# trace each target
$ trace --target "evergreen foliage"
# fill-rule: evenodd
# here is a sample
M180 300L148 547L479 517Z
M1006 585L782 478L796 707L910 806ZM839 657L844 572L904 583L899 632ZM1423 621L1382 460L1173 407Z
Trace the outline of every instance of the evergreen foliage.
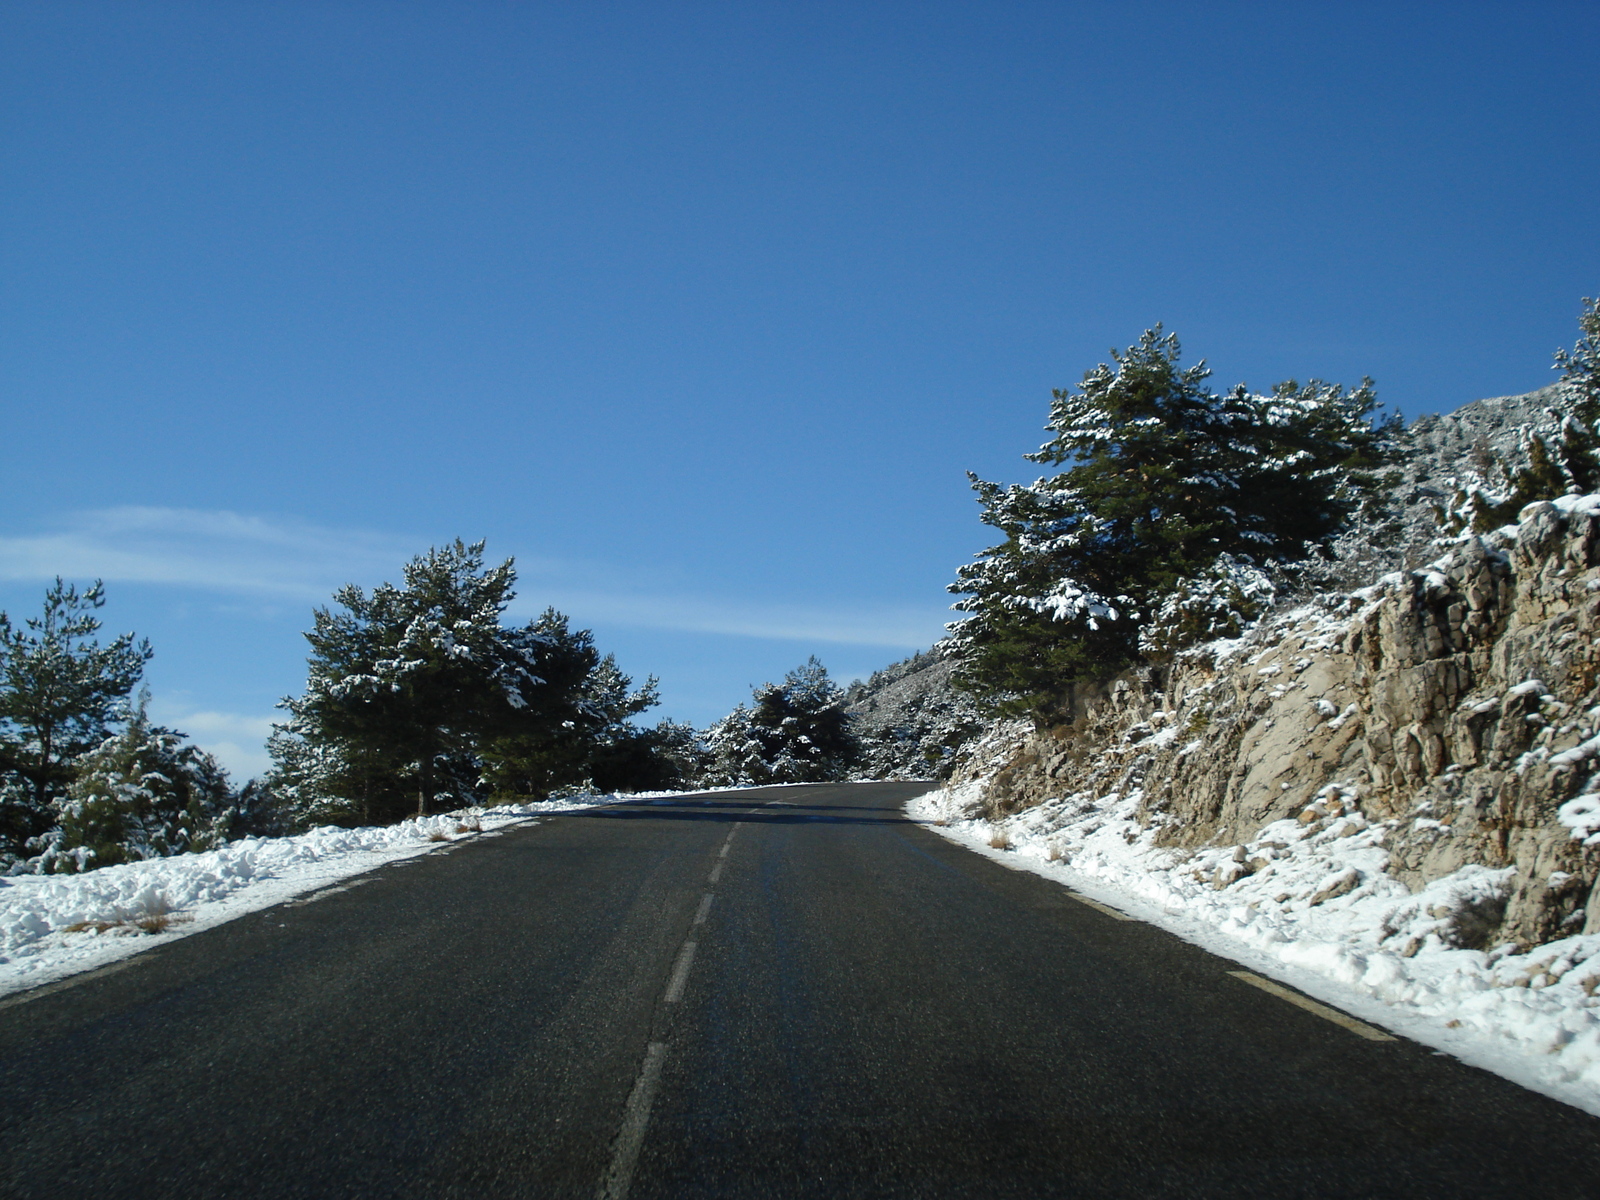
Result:
M692 724L663 720L651 728L626 727L596 748L589 769L589 777L595 788L603 792L626 792L683 790L696 785L712 761L709 750Z
M621 788L634 787L617 758L624 743L639 751L649 742L629 721L658 702L654 677L636 690L630 678L619 670L612 655L599 656L590 631L570 631L565 616L549 609L531 628L542 641L537 666L544 685L534 703L517 711L513 720L482 746L483 778L494 798L507 801L541 799L563 786L590 784L603 787L595 777L598 772L609 781L622 778Z
M950 686L950 660L942 648L936 647L874 672L867 680L854 682L845 692L845 702L862 752L854 776L871 780L947 778L961 748L989 726L986 716L970 694Z
M185 741L181 733L150 723L146 712L147 696L143 696L123 729L77 760L75 777L65 798L58 803L59 825L39 841L42 852L34 866L41 872L78 870L208 849L226 840L234 801L225 772L212 756Z
M1513 469L1486 452L1475 475L1458 483L1448 508L1439 509L1439 520L1449 533L1483 532L1514 522L1525 505L1567 494L1589 494L1600 491L1600 301L1585 297L1579 320L1580 336L1572 350L1556 350L1554 367L1562 371L1558 405L1547 412L1556 425L1555 434L1540 434L1529 428L1523 431L1523 454L1527 464Z
M706 739L713 758L709 776L714 783L749 784L843 780L862 754L846 709L844 692L831 680L824 665L812 655L806 663L788 673L781 684L766 683L754 689L751 707L741 705L709 730Z
M712 760L702 780L711 786L733 786L772 783L770 764L764 759L762 743L755 737L749 707L740 703L726 717L710 726L704 738Z
M1164 599L1140 633L1139 648L1149 658L1166 658L1187 646L1219 638L1239 636L1268 610L1279 592L1272 574L1245 559L1222 553L1212 565L1200 574L1180 580Z
M1048 426L1055 436L1028 460L1067 469L1029 485L1005 487L970 476L984 510L981 518L1005 537L961 569L950 590L964 597L954 607L971 615L951 628L957 681L1004 715L1058 715L1073 684L1106 676L1173 642L1167 635L1141 646L1141 632L1175 593L1204 593L1220 559L1260 569L1303 558L1361 512L1383 504L1384 469L1399 455L1399 418L1380 419L1370 379L1352 391L1318 381L1281 383L1263 397L1240 386L1223 395L1210 391L1205 363L1181 368L1178 339L1156 326L1133 347L1087 373L1076 391L1055 391ZM1166 628L1182 635L1186 621L1173 619Z
M1554 356L1554 368L1562 370L1562 381L1572 398L1575 415L1592 428L1600 421L1600 299L1585 297L1579 319L1580 337L1572 350L1558 349Z
M102 624L94 614L106 601L100 580L81 592L57 578L46 594L42 614L18 625L0 612L0 773L0 857L17 858L25 854L27 843L50 829L74 776L73 760L101 744L121 715L152 653L148 644L127 633L103 647L94 639Z
M522 627L501 624L516 578L512 560L485 569L482 541L468 546L459 540L407 563L402 587L384 583L369 594L352 584L334 595L339 609L315 612L306 693L282 702L290 715L268 742L275 766L267 784L301 824L386 822L426 811L443 797L462 804L490 796L505 800L541 799L560 787L584 782L606 741L628 737L628 719L656 702L654 679L636 691L611 657L600 658L589 631L569 629L567 618L551 609Z

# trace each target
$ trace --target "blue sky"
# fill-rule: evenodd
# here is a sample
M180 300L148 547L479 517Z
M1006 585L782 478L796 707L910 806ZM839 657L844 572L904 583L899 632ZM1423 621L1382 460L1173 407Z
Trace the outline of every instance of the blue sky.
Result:
M31 613L51 575L108 581L107 625L151 637L156 711L248 773L277 698L302 686L308 614L341 583L392 580L409 556L460 535L518 560L524 613L555 603L637 677L660 676L664 714L705 724L813 652L845 679L931 643L949 617L943 585L986 540L963 474L1027 479L1051 394L1161 320L1227 384L1374 376L1382 399L1411 416L1548 383L1551 350L1574 341L1580 296L1600 294L1600 90L1593 86L1600 6L1574 4L490 3L50 3L0 3L0 489L0 608Z

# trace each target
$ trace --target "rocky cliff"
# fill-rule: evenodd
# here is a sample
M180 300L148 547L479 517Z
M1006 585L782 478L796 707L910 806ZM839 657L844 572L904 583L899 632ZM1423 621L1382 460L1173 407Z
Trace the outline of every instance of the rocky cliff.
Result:
M1137 821L1161 845L1182 851L1235 846L1232 856L1202 855L1209 881L1219 891L1271 867L1276 849L1256 839L1267 826L1290 817L1313 831L1341 825L1368 831L1387 856L1372 867L1416 890L1471 865L1493 869L1494 887L1478 888L1438 919L1441 939L1466 948L1513 941L1532 946L1571 933L1600 932L1600 834L1600 796L1589 795L1600 781L1600 658L1594 643L1600 616L1600 497L1574 497L1528 507L1517 525L1459 542L1427 565L1414 565L1431 532L1422 516L1469 455L1515 457L1521 427L1540 422L1544 393L1479 403L1412 429L1420 449L1407 474L1411 534L1378 551L1405 566L1354 592L1326 594L1279 612L1238 640L1210 644L1086 695L1073 724L1052 730L1000 729L962 748L951 779L992 820L1065 796L1138 796ZM1361 886L1360 872L1351 872L1325 896L1277 898L1315 904Z

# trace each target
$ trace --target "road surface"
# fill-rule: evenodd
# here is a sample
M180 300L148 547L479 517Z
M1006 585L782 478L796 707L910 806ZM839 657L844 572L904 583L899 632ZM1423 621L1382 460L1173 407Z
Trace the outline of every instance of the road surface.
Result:
M158 948L68 986L0 1003L0 1195L11 1197L631 1197L1329 1197L1600 1196L1600 1121L1406 1040L1375 1040L1236 976L1237 965L1075 898L1059 885L971 853L904 819L900 806L920 785L879 784L767 789L628 803L555 818L382 869L341 890L272 908Z

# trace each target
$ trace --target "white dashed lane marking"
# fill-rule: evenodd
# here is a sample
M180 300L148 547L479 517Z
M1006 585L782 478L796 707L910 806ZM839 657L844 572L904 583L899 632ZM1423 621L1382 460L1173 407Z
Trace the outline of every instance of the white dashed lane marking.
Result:
M698 944L691 940L685 942L679 954L663 998L665 1003L676 1003L680 1001L686 986L689 973Z
M640 1073L626 1103L610 1166L597 1187L597 1200L624 1200L628 1192L648 1125L651 1108L658 1088L667 1047L663 1042L650 1042Z

